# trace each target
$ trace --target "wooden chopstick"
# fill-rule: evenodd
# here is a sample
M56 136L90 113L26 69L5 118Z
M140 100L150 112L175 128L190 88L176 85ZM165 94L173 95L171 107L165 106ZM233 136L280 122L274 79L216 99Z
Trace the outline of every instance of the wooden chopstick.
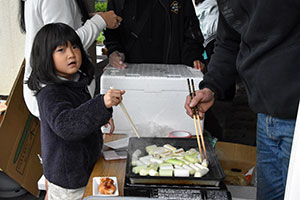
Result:
M197 124L196 119L196 112L195 108L192 109L193 113L194 124L195 126L196 134L198 146L201 159L203 160L202 152L202 148L201 147L199 133ZM190 81L191 80L187 79L188 84L189 94L192 100L193 97L191 89Z
M195 110L196 113L198 124L200 131L200 135L201 139L204 152L205 158L206 160L207 158L207 156L205 144L203 134L202 127L200 121L199 111L197 105L195 108L196 112ZM191 79L193 94L195 96L196 96L195 87L194 88L194 83L193 79Z
M137 137L140 138L140 135L135 126L129 114L128 113L126 108L125 107L125 106L122 101L119 103L119 104L122 110L129 122ZM110 89L115 89L112 87L110 87Z
M121 104L119 104L124 113L128 120L135 133L138 138L140 138L140 135L135 126L133 123L133 122L127 111L127 110L122 102L119 103Z

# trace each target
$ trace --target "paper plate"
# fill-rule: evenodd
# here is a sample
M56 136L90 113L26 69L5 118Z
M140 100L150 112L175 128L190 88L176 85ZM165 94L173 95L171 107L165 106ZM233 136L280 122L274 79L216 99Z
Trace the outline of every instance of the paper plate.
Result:
M118 188L117 179L116 177L93 177L93 196L118 196L119 194ZM114 182L115 187L116 185L116 190L114 194L110 195L101 194L98 190L98 186L99 186L101 181L99 180L102 178L109 178L113 180Z

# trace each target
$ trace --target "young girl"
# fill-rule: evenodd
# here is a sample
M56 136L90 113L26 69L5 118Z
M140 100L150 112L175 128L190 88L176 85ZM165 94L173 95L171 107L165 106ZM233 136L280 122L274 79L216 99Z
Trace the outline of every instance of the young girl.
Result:
M90 13L88 7L87 0L19 0L20 4L19 13L19 19L21 30L25 33L26 31L25 52L25 56L26 62L24 76L25 82L29 78L32 68L30 65L30 57L33 41L36 34L45 24L60 22L67 24L73 28L80 37L85 49L88 49L94 42L104 28L117 28L122 20L119 16L116 15L113 11ZM28 109L34 116L39 117L39 113L36 99L31 90L24 83L23 88L24 99Z
M84 50L80 39L74 30L67 25L61 23L47 24L37 33L33 45L31 56L31 60L32 72L27 83L29 88L36 93L40 115L41 129L41 145L44 175L48 181L48 200L57 199L81 199L93 167L99 156L103 143L101 127L109 122L112 116L112 107L119 104L125 91L115 90L117 89L110 90L104 95L99 95L92 99L86 87L93 79L94 68Z

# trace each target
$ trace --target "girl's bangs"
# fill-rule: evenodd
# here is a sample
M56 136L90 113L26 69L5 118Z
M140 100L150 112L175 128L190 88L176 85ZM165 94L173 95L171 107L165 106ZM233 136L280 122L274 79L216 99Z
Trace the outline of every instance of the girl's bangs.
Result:
M53 50L54 49L58 46L63 46L68 44L68 42L69 40L72 45L80 45L81 43L81 42L78 36L74 30L66 29L61 28L61 29L56 30L55 34L53 34L53 38L49 40L54 42L52 42L53 46Z

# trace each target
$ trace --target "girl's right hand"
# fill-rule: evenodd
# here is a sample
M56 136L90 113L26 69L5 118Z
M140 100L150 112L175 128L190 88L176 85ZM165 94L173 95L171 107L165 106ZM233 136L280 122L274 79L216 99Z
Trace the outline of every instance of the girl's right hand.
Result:
M113 106L117 106L122 100L122 96L125 92L124 90L112 89L110 89L104 96L104 103L106 107L107 108L111 108Z
M122 20L122 18L114 13L114 11L110 10L111 11L103 12L97 12L97 14L99 14L104 20L106 24L106 27L110 29L114 29L118 28Z

